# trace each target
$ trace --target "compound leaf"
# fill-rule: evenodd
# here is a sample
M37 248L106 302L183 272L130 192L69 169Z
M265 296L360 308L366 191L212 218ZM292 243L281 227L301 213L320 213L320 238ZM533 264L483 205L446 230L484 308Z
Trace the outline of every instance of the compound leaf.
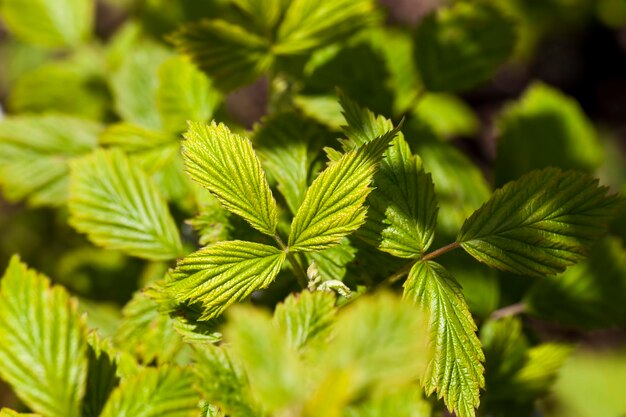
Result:
M92 29L94 9L94 2L90 0L55 0L54 2L34 0L3 0L0 4L0 14L3 18L3 22L12 33L26 42L51 47L75 46L88 37Z
M210 120L221 96L214 89L206 75L196 68L193 63L183 57L178 56L169 59L162 64L158 71L159 84L156 94L156 103L160 113L164 128L171 132L177 133L186 130L188 120L203 122Z
M431 261L420 261L414 265L404 286L404 297L421 306L430 317L431 343L435 350L434 357L429 363L423 383L428 394L437 391L439 398L443 397L446 406L460 417L474 417L475 409L479 404L479 389L484 386L483 365L484 357L479 340L475 333L477 329L457 282L441 265Z
M97 146L98 136L102 128L98 123L66 116L54 115L45 116L22 116L5 118L0 124L0 184L7 199L14 201L26 198L31 205L59 205L66 202L68 192L69 160L87 153Z
M376 169L377 164L391 139L398 133L395 129L358 148L346 153L338 160L331 163L314 181L305 194L304 200L299 208L291 226L289 241L290 248L295 251L318 251L337 244L342 238L358 229L365 221L366 208L364 202L371 190L370 184Z
M269 69L273 61L268 42L264 39L238 26L222 20L205 20L198 23L184 25L180 30L173 35L172 39L177 48L181 53L189 56L201 70L205 71L215 83L215 87L223 91L229 91L252 82Z
M421 77L426 87L432 91L456 91L470 88L489 79L499 67L512 54L515 44L516 36L513 22L494 7L482 3L478 4L471 2L460 2L449 8L443 8L425 18L415 32L415 56Z
M273 51L278 54L303 54L315 48L326 45L347 36L377 20L378 16L375 9L375 3L371 0L292 0L278 29L276 45L273 46Z
M607 196L607 188L598 186L598 181L578 172L548 168L532 172L494 192L493 196L465 222L456 239L468 253L478 260L496 268L520 274L539 276L555 274L582 259L587 253L591 244L604 233L617 200L616 196Z
M242 217L255 228L265 234L274 235L277 223L277 207L264 172L249 139L232 133L225 125L213 123L209 125L191 122L188 132L184 135L186 140L183 144L183 154L187 171L191 178L212 192L226 209Z
M182 249L179 233L165 201L146 173L138 166L134 164L119 150L104 151L100 150L91 155L75 161L72 165L69 208L70 212L70 224L79 231L85 233L96 244L112 250L121 250L131 255L154 260L163 260L175 258L181 255Z
M186 257L179 261L176 268L171 274L171 279L168 284L168 291L178 302L202 303L204 310L200 320L208 320L219 315L230 305L245 298L255 290L267 287L279 272L287 254L274 247L257 243L242 241L223 241L204 248Z
M62 287L57 286L51 287L48 278L29 269L14 255L0 283L0 371L2 378L10 384L20 399L36 412L48 417L80 417L81 400L85 392L85 385L87 374L87 339L85 322L80 318L77 304Z
M152 368L146 368L141 372L126 379L112 393L100 417L196 417L199 413L199 397L193 388L194 380L191 373L182 369L163 367L158 369Z

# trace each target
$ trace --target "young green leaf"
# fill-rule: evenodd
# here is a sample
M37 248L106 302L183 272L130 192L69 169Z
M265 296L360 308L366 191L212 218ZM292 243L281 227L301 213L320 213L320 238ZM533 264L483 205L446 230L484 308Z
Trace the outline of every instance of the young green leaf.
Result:
M318 291L314 292L307 291L303 291L295 295L290 295L283 303L278 305L274 313L274 322L277 327L286 334L288 346L296 350L302 349L313 340L323 339L323 335L328 335L331 326L336 313L335 302L335 296L331 293Z
M346 38L356 31L378 20L374 2L370 0L292 0L278 29L276 44L272 48L274 52L280 55L293 54L303 54L315 48L329 44L342 38Z
M434 186L430 175L424 172L420 158L412 154L406 141L400 137L396 137L387 151L374 178L375 189L368 197L369 206L368 219L358 235L383 251L398 257L410 258L422 256L433 241L437 217L437 202L435 197Z
M22 116L5 118L0 124L0 184L7 199L15 201L27 198L30 205L58 205L63 204L67 201L69 168L68 164L71 159L89 152L97 145L97 139L102 127L97 123L65 116Z
M0 283L0 376L11 385L20 399L33 410L47 417L79 417L87 374L87 338L85 324L79 315L76 301L71 299L63 288L57 286L51 287L48 278L29 269L14 255Z
M184 25L180 30L173 35L172 40L181 53L189 56L201 70L205 71L215 83L216 88L226 92L250 83L258 78L272 66L273 59L268 41L238 26L222 20L206 20L198 23Z
M186 140L183 144L183 152L186 168L191 178L212 192L228 210L242 217L256 229L268 235L274 235L277 223L277 207L264 172L249 139L233 134L224 124L208 124L192 122L185 136Z
M617 200L616 196L607 196L608 188L598 186L598 181L575 171L562 171L552 167L532 172L494 192L493 196L465 222L456 239L468 253L480 261L497 268L515 273L536 276L555 274L580 260L586 255L591 244L604 233Z
M91 33L93 20L94 4L91 0L57 0L50 2L35 0L3 0L0 4L0 15L8 29L18 37L27 42L50 47L75 46L86 39Z
M278 182L278 189L285 199L291 211L295 214L303 199L307 188L308 174L312 162L309 148L321 134L320 129L315 125L293 113L281 113L263 120L263 124L255 130L253 140L259 157L267 171Z
M220 100L220 94L214 89L206 75L196 68L193 63L184 57L177 56L169 59L160 66L158 72L159 84L156 94L156 104L159 110L164 128L168 131L177 133L186 130L188 120L203 122L210 120Z
M529 87L519 101L508 106L498 120L498 125L500 132L495 170L496 185L500 186L533 170L552 166L564 169L575 169L590 172L599 166L603 159L602 146L591 122L585 115L580 106L575 100L548 86L540 83L535 83Z
M497 9L483 2L460 2L449 8L443 8L423 19L415 34L415 56L421 77L426 87L432 91L452 91L465 90L485 81L491 77L502 63L512 54L516 40L514 23Z
M361 226L365 221L366 208L364 202L371 190L370 183L375 172L377 164L390 141L398 133L395 129L357 149L346 153L337 161L332 162L316 179L307 191L302 204L299 208L291 226L291 230L289 238L289 247L294 251L318 251L335 245L345 236L353 232Z
M441 265L431 261L426 262L420 261L412 267L404 286L404 297L421 306L429 314L432 339L431 343L435 350L434 357L429 363L423 383L428 394L437 391L439 398L443 397L446 406L460 417L475 417L475 409L479 404L479 389L484 387L483 366L484 357L479 340L475 333L477 328L469 311L457 282Z
M195 358L197 365L194 370L199 379L199 388L208 402L218 405L226 415L242 417L259 417L263 415L258 409L258 405L251 398L248 378L242 368L231 359L231 355L225 348L212 345L208 345L200 349L195 350Z
M343 131L349 140L342 143L344 151L348 151L361 146L373 140L377 137L381 136L393 130L393 125L391 121L380 115L376 115L371 111L362 107L355 101L351 99L340 90L338 93L339 101L342 109L342 113L347 125L343 127Z
M257 243L242 241L224 241L204 248L186 257L179 261L176 268L171 274L171 279L168 285L168 291L178 302L202 303L204 310L200 320L208 320L218 316L230 305L245 298L255 290L267 287L277 275L286 257L286 253L274 247Z
M85 233L96 244L110 249L121 250L131 255L154 260L163 260L175 258L181 255L182 250L180 236L166 204L159 191L140 167L133 163L119 150L106 151L100 150L89 156L75 161L72 165L69 208L70 212L70 224L79 231Z
M198 406L200 398L193 388L194 380L191 373L182 369L163 367L158 369L152 368L146 368L138 374L125 379L120 386L115 389L102 412L101 417L120 417L124 416L143 417L196 417L200 411Z

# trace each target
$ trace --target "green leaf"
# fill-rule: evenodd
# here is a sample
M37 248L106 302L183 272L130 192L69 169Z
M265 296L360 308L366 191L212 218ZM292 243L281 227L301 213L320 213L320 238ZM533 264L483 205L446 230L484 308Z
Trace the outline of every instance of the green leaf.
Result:
M369 209L367 222L359 232L359 236L376 247L395 256L407 258L421 256L428 248L433 240L437 217L437 204L434 192L434 186L429 175L424 172L420 158L412 154L408 144L401 134L392 140L391 145L386 151L379 168L374 177L374 190L368 197ZM340 102L344 110L344 114L347 124L343 129L350 141L343 144L345 149L355 146L359 146L392 129L391 121L366 109L362 109L357 103L340 94Z
M187 59L178 56L169 59L161 65L158 71L159 83L157 91L157 104L165 130L176 133L186 129L188 120L203 122L210 120L219 102L221 97L214 89L209 79Z
M306 77L303 81L304 86L303 93L317 95L334 93L339 88L362 105L380 113L388 113L393 104L393 92L390 87L390 76L382 53L374 48L365 36L357 36L346 45L333 44L314 53L303 69ZM367 62L368 66L363 66L362 62Z
M274 52L280 55L295 54L303 54L315 48L326 45L347 37L356 31L378 20L374 2L369 0L292 0L278 29L276 44L272 48Z
M218 405L226 414L240 417L255 417L262 416L261 412L257 411L258 407L250 397L250 391L248 379L241 366L233 361L230 354L225 348L212 345L208 345L195 351L196 365L194 370L200 380L199 387L208 402Z
M70 224L79 231L86 234L93 243L109 249L120 250L131 255L154 260L163 260L175 258L181 255L182 249L179 233L165 201L147 175L136 164L132 164L126 156L119 150L106 151L100 150L87 157L75 161L72 165L69 208L70 212Z
M541 280L536 281L527 294L524 302L529 312L544 319L553 320L565 325L578 328L602 328L621 325L626 323L626 312L623 306L623 296L626 292L626 249L619 239L613 237L602 240L595 245L588 259L576 265L559 275L546 277Z
M176 268L171 274L171 279L168 284L168 290L172 297L181 302L201 302L204 310L200 320L207 320L218 316L230 305L245 298L255 290L267 287L277 275L286 257L286 253L274 247L257 243L242 241L224 241L204 248L186 257L179 261Z
M486 359L486 392L483 405L485 409L493 410L500 409L504 411L510 409L511 404L521 405L534 401L538 397L546 394L554 382L559 370L571 352L571 347L557 343L546 343L531 347L529 342L523 333L521 320L515 317L508 317L497 321L489 321L481 328L481 338L483 342Z
M615 196L607 196L608 188L598 186L598 181L575 171L563 172L553 167L532 172L494 192L493 196L465 222L456 239L468 253L480 261L497 268L515 273L536 276L555 274L585 257L591 244L604 233L617 200Z
M76 301L71 299L63 288L57 286L51 287L48 278L29 269L14 255L0 283L0 376L11 385L20 399L33 410L47 417L80 417L81 400L85 392L85 385L87 374L87 345L85 324L79 315Z
M200 69L206 72L215 83L215 87L223 91L229 91L255 81L271 67L273 60L268 42L264 39L238 26L222 20L205 20L198 23L189 24L185 25L172 36L172 40L180 52L190 57Z
M430 417L432 414L431 406L427 400L423 398L423 396L417 387L411 386L406 389L383 396L370 399L355 406L349 407L346 417L387 417L391 416L398 417Z
M102 412L101 417L120 417L124 416L143 417L196 417L199 413L199 397L193 388L194 380L190 372L182 369L163 367L158 369L152 368L146 368L138 374L125 379L120 386L115 389Z
M157 71L160 66L170 55L169 51L156 42L145 40L134 40L126 53L122 56L121 61L110 77L110 84L113 95L115 109L117 113L123 120L149 128L158 129L162 127L162 120L157 108L157 93L159 86L159 80Z
M340 312L333 329L333 338L328 347L320 352L321 362L334 371L343 371L351 374L348 391L357 397L365 392L382 392L391 393L403 386L410 385L423 375L429 356L427 318L419 309L408 303L403 303L396 297L384 292L371 297L360 297Z
M214 122L210 125L192 122L185 136L186 140L183 144L183 153L186 169L191 178L212 192L226 209L242 217L259 231L271 236L275 234L277 222L277 211L276 204L260 162L254 151L249 139L232 133L224 124Z
M422 87L416 65L413 58L413 40L410 32L389 26L385 26L379 30L372 30L368 32L371 36L370 41L374 49L382 56L389 75L388 84L394 95L393 110L393 115L401 115L412 109L418 97L420 90Z
M236 5L248 14L251 19L266 33L271 33L282 16L286 7L290 4L291 0L232 0Z
M348 151L372 141L376 138L385 134L393 130L393 125L390 120L382 116L374 114L372 111L363 108L355 101L351 99L339 90L338 95L343 115L347 125L342 128L349 141L342 142L343 151Z
M300 350L313 341L323 341L324 336L327 336L334 321L336 312L335 303L335 296L331 293L318 291L314 292L307 291L303 291L297 294L293 294L286 298L282 304L277 305L274 314L274 321L276 326L286 334L288 344L292 349Z
M433 240L438 212L433 183L430 175L424 172L420 158L412 154L408 145L404 139L396 137L387 151L378 171L374 177L375 190L368 197L369 208L368 219L358 235L383 251L398 257L408 258L421 257L430 246Z
M54 2L34 0L3 0L0 4L0 14L6 27L16 36L26 42L51 47L75 46L88 38L92 31L94 8L94 2L90 0L55 0Z
M255 130L253 137L254 144L260 159L267 171L278 182L278 189L285 199L290 210L295 214L303 200L308 184L308 175L313 158L310 157L309 147L320 137L321 133L318 127L293 113L283 113L274 115L263 120L263 124Z
M422 307L430 317L431 343L435 350L434 357L430 362L423 381L427 394L437 391L439 398L443 397L446 406L460 417L475 417L475 409L479 404L479 389L484 387L483 366L484 357L480 343L475 333L477 328L466 304L459 285L454 278L440 265L431 261L426 262L420 261L414 265L404 286L404 296Z
M60 205L66 202L68 193L69 161L73 158L90 152L97 144L97 138L101 128L100 124L66 116L50 116L24 116L8 117L0 122L0 184L7 199L13 201L25 199L32 205Z
M156 362L161 364L170 362L183 347L182 338L177 334L169 317L158 310L158 304L144 293L140 292L135 294L133 298L123 309L123 319L115 337L116 346L133 354L145 364Z
M477 133L480 126L480 122L470 106L455 95L442 93L437 94L429 93L420 98L419 102L414 110L415 114L430 125L438 135L442 137L463 136L473 136Z
M103 62L96 50L86 49L78 52L64 59L45 63L27 72L22 72L9 92L7 100L7 107L14 113L43 113L48 112L61 113L96 120L102 120L108 117L111 111L111 99L103 72Z
M113 389L118 385L119 381L117 374L117 358L109 340L102 341L96 332L92 332L89 336L88 357L89 363L85 397L82 406L82 417L98 417L102 411Z
M343 281L348 273L349 264L354 261L357 251L350 243L348 239L344 238L339 244L319 252L313 252L309 253L311 261L315 263L315 268L322 281L335 280Z
M552 166L564 169L574 169L591 172L602 162L603 154L601 145L591 122L585 115L577 102L555 89L537 82L528 88L521 100L508 106L498 120L498 125L500 132L495 170L496 184L499 186L532 170Z
M339 130L344 123L344 119L341 113L341 107L334 96L318 95L313 96L309 95L298 95L294 97L294 106L300 110L303 114L312 119L335 130Z
M513 52L516 40L514 23L497 9L484 3L460 2L449 8L443 8L423 19L415 34L415 56L421 77L429 91L453 91L466 90L489 79Z
M337 161L332 162L312 183L292 223L289 239L289 246L291 250L308 252L321 250L335 245L344 237L358 229L365 221L366 208L364 202L371 190L370 184L378 163L389 142L398 133L395 129L359 148L346 153Z
M270 415L281 415L280 411L293 404L300 402L307 394L307 384L304 383L307 373L304 363L300 361L295 350L290 348L287 341L287 335L276 326L269 315L262 311L248 307L238 306L229 315L229 322L224 331L225 339L229 344L234 356L242 366L249 378L249 385L253 398L257 398Z
M417 152L421 158L425 170L431 174L433 181L436 185L435 192L439 206L439 213L437 227L437 238L443 238L447 241L454 239L465 220L491 196L490 188L479 168L465 155L453 146L447 143L443 143L434 139L417 141L416 146ZM410 137L422 137L413 132Z

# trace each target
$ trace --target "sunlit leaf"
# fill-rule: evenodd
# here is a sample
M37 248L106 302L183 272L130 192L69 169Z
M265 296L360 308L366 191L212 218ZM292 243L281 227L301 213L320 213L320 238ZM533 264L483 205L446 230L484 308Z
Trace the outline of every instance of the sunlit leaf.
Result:
M255 290L267 287L277 275L286 257L286 253L274 247L257 243L242 241L224 241L204 248L186 257L179 261L176 268L171 274L171 279L168 285L168 290L172 297L181 302L200 302L203 306L203 313L200 319L207 320L218 316L230 305L247 297Z
M428 394L436 391L439 398L443 398L446 406L460 417L473 417L479 404L479 389L484 387L483 366L484 357L479 340L475 333L477 328L469 311L457 282L441 265L431 261L419 261L412 268L404 285L404 296L423 308L430 317L431 344L435 351L434 357L429 363L423 383Z
M62 287L51 287L48 278L28 268L15 255L0 282L0 360L2 364L0 374L13 388L18 397L33 410L47 417L80 417L81 401L84 394L87 375L87 338L85 324L78 314L77 304Z
M605 232L617 199L615 196L607 196L608 188L598 186L598 181L575 171L564 172L554 168L534 171L494 192L492 197L466 221L456 239L466 251L480 261L506 271L535 276L555 274L585 257L591 244Z
M118 150L108 151L100 150L89 156L75 161L72 166L72 179L70 187L70 224L79 231L85 233L95 243L108 249L121 250L131 255L155 260L176 258L182 251L179 233L165 201L146 173L137 164L132 164L126 156Z
M183 144L183 151L186 169L191 178L212 192L226 209L242 217L255 228L265 234L274 235L277 223L277 207L260 162L253 149L249 139L232 133L225 125L213 122L210 126L203 123L190 123L189 131L185 135L186 140Z

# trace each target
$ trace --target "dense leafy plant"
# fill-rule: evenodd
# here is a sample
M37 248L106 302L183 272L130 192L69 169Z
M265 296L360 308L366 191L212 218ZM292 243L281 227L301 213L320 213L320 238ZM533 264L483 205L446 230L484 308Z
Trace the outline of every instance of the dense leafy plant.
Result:
M44 417L174 416L432 416L448 410L460 417L480 415L531 415L536 400L546 394L572 347L562 342L537 340L513 312L524 312L571 325L595 328L625 323L619 292L602 290L626 285L626 255L619 225L610 224L622 200L590 175L604 160L594 128L574 101L547 85L535 82L519 101L506 107L498 118L499 141L493 192L478 168L445 138L476 133L478 119L455 94L490 80L504 62L519 54L525 16L498 2L456 2L431 13L411 32L382 24L382 10L371 0L231 0L198 6L191 2L150 2L104 45L93 36L91 0L7 1L0 2L0 15L16 39L11 47L28 57L14 71L30 70L10 81L9 114L0 124L0 184L6 199L49 208L100 250L58 225L60 254L50 248L62 287L13 256L0 282L0 375L29 409ZM248 131L227 111L225 95L260 78L268 90L267 114ZM137 290L119 314L97 302L99 280ZM521 276L528 277L520 294L505 291ZM4 408L0 416L24 415Z

